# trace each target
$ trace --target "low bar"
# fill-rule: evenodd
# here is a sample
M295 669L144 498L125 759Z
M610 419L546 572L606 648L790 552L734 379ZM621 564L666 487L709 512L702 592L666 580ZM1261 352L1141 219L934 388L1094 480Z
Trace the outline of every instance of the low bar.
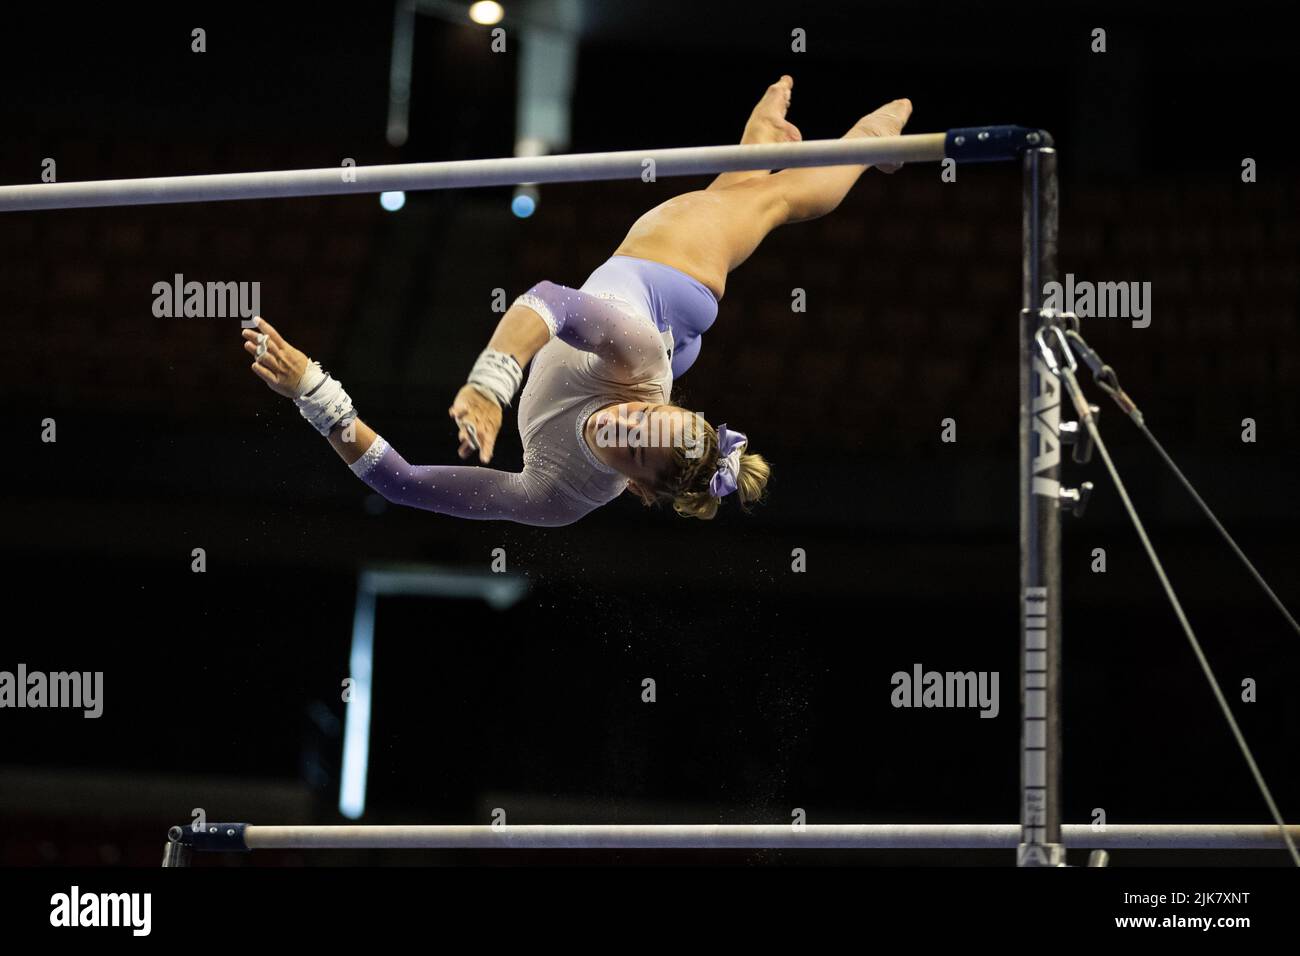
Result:
M650 825L366 826L261 826L242 824L214 824L197 833L190 827L173 827L169 839L195 850L317 849L915 849L991 850L1016 848L1022 835L1019 823L1001 824L812 824L797 828L789 824L730 825ZM1102 831L1085 824L1062 826L1063 841L1068 848L1120 850L1141 849L1259 850L1286 849L1278 828L1272 825L1234 824L1145 824L1109 825ZM1300 841L1300 825L1289 825L1288 830Z
M793 143L675 148L665 149L298 170L0 186L0 212L371 193L621 179L642 179L652 166L654 178L749 170L863 164L890 164L938 161L946 158L947 133L891 137L821 140ZM990 130L1021 129L1017 127L986 127ZM970 161L989 161L985 154Z

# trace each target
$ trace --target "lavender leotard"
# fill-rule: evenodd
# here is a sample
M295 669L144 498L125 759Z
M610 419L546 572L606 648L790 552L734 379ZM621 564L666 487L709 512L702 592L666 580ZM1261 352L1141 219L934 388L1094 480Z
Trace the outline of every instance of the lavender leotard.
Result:
M699 355L702 334L711 326L718 313L718 301L703 283L674 268L654 261L623 256L614 256L594 271L581 289L601 295L612 295L631 305L641 314L650 317L661 332L670 332L672 341L672 370L674 378L681 378Z
M476 466L411 465L380 436L350 468L369 486L394 503L467 519L506 520L537 526L568 525L624 492L627 482L621 474L600 462L584 440L584 423L597 408L624 401L670 402L673 378L686 372L700 351L700 336L717 317L717 301L705 285L673 268L646 260L616 255L591 274L581 291L543 281L515 301L541 315L553 337L534 357L519 402L519 428L524 450L523 472L512 473Z

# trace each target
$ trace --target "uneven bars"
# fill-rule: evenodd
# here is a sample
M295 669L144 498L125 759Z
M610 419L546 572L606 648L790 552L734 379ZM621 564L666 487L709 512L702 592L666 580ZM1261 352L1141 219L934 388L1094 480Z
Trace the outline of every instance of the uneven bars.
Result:
M370 193L620 179L641 179L652 167L654 178L748 170L860 164L892 164L952 159L963 162L1009 160L1031 146L1050 144L1050 136L1043 131L1017 126L989 126L893 137L818 140L798 143L698 147L334 168L0 186L0 212Z
M1020 824L811 824L797 828L789 824L731 825L632 825L308 826L261 826L242 824L211 824L196 833L191 826L171 828L169 841L195 850L232 851L267 849L663 849L675 848L748 849L1014 849L1022 837ZM1109 825L1102 831L1087 824L1062 826L1064 845L1077 849L1285 849L1276 825L1207 824L1143 824ZM1300 825L1289 825L1289 831L1300 841Z

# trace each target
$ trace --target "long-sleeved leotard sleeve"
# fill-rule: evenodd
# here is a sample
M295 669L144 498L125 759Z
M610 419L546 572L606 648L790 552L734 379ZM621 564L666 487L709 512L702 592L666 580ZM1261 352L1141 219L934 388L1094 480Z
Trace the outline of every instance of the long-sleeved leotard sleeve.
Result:
M595 356L593 372L612 381L624 383L641 382L665 357L665 341L650 318L628 310L612 300L543 280L515 300L515 304L524 306L536 312L550 329L552 336Z
M553 489L543 478L528 471L514 473L473 466L411 465L381 437L377 436L369 449L350 467L360 479L390 502L460 518L482 520L505 520L533 526L554 527L574 523L591 509Z
M377 437L368 450L350 467L367 485L393 503L465 519L504 520L530 525L552 527L574 523L593 508L561 492L542 473L527 467L520 474L473 466L411 465L381 437ZM591 370L596 376L617 383L640 383L665 360L665 342L651 320L607 299L544 280L515 301L539 314L555 337L591 355Z

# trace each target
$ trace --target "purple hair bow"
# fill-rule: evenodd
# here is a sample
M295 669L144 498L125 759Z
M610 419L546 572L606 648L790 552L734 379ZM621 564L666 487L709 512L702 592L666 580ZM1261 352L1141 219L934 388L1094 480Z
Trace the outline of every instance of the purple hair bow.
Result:
M718 430L719 460L717 468L709 483L710 495L721 499L737 490L741 455L747 444L747 436L740 432L728 429L727 424L722 424Z

